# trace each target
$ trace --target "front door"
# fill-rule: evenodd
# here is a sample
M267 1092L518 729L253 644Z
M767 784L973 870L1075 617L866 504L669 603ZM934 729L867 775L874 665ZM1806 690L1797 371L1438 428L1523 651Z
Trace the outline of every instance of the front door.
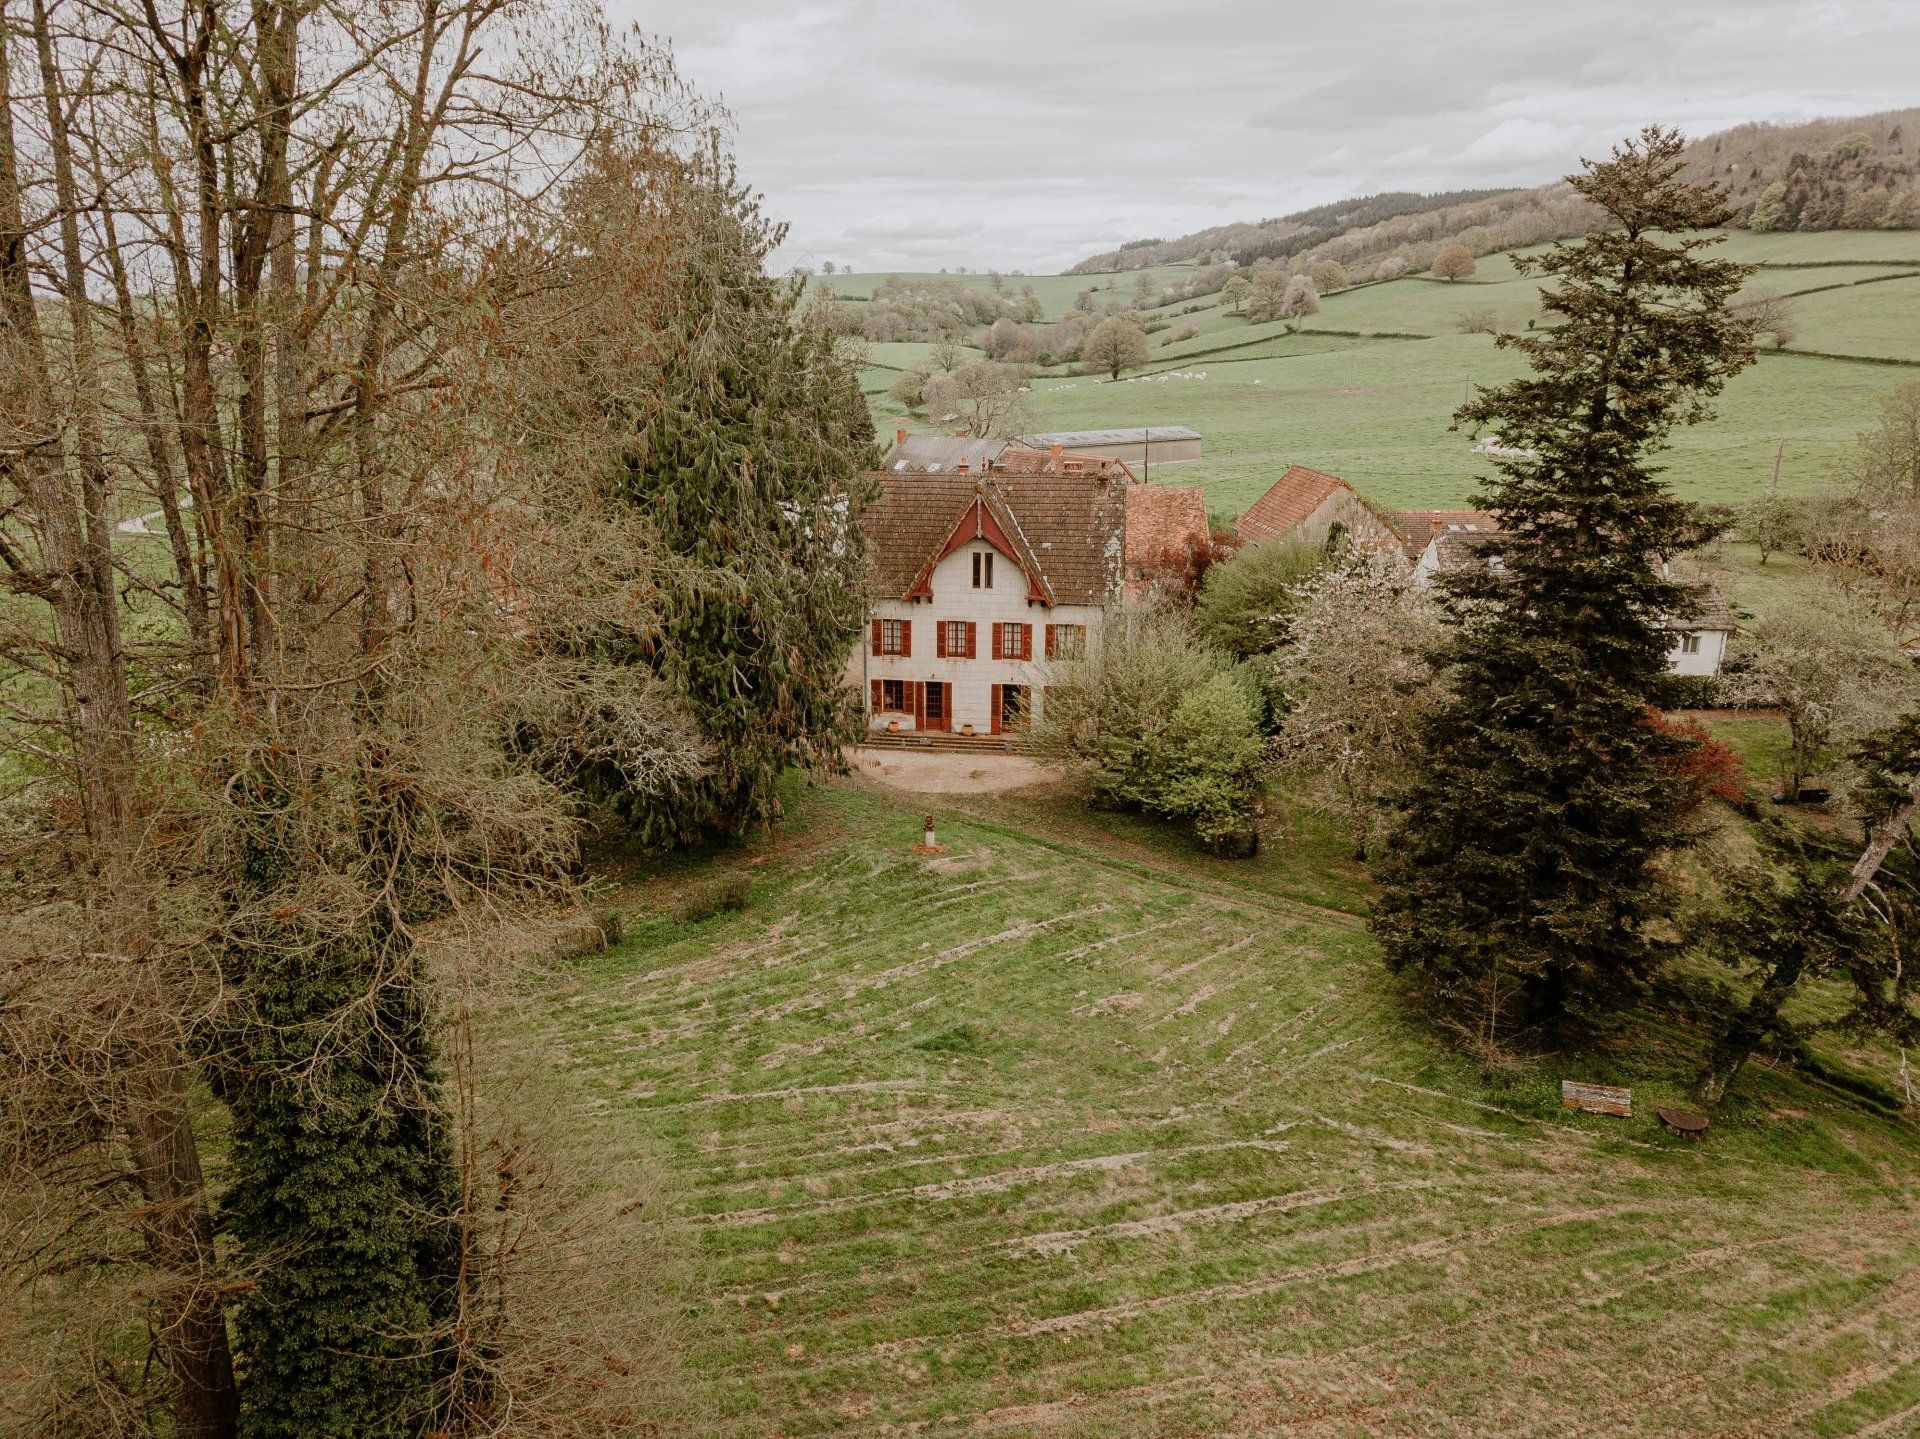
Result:
M928 730L939 731L951 731L951 685L945 682L926 682L924 689L924 718L922 727Z
M999 699L1000 711L997 717L997 730L1003 733L1011 733L1023 730L1026 726L1028 714L1028 686L1007 684L999 687Z

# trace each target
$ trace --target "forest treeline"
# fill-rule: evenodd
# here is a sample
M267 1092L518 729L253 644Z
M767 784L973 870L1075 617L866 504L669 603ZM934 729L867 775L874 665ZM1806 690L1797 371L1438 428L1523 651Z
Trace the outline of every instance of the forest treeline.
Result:
M1434 254L1449 243L1465 243L1478 255L1582 234L1599 216L1564 180L1533 189L1421 194L1389 193L1313 208L1275 219L1217 227L1169 240L1130 244L1076 263L1070 273L1097 274L1180 262L1284 260L1310 255L1338 261L1356 272L1392 258L1415 270L1426 268ZM1751 123L1693 141L1686 156L1690 176L1726 186L1730 224L1760 230L1906 229L1920 227L1920 108L1786 125Z
M485 995L514 983L515 929L579 902L582 846L592 834L658 848L747 833L777 813L776 775L836 753L855 715L839 672L863 611L862 471L873 464L871 421L832 333L765 264L782 236L733 171L725 115L679 80L667 51L612 31L592 8L449 0L373 8L309 0L105 6L37 2L0 6L0 743L5 931L0 965L0 1431L41 1435L452 1436L634 1432L658 1413L666 1353L627 1222L597 1212L546 1112L518 1112L483 1081L472 1029Z

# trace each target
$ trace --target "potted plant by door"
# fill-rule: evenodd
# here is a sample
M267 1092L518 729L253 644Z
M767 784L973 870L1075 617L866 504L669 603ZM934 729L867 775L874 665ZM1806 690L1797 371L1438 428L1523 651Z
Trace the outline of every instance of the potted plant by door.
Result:
M961 732L963 736L973 736L975 732L974 727L971 723L966 723L961 726Z
M888 720L886 728L889 733L898 733L900 729L900 722L896 719L894 720Z

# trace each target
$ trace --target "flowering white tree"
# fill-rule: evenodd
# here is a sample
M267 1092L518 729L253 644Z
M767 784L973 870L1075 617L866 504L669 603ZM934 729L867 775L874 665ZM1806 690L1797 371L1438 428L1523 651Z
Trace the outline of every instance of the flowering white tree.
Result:
M1427 656L1445 632L1438 605L1392 557L1376 553L1357 553L1344 565L1307 583L1291 631L1292 643L1276 654L1277 676L1286 707L1276 743L1283 772L1301 782L1313 802L1341 813L1350 826L1356 859L1364 859L1386 816L1392 790L1414 761L1418 725L1442 696L1442 686Z

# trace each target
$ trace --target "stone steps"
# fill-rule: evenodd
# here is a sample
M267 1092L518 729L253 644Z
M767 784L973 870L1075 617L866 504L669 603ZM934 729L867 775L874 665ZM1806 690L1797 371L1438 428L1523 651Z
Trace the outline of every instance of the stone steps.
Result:
M1024 748L1018 738L1004 735L967 736L944 731L900 732L869 731L860 743L871 747L922 752L957 753L1012 753Z

